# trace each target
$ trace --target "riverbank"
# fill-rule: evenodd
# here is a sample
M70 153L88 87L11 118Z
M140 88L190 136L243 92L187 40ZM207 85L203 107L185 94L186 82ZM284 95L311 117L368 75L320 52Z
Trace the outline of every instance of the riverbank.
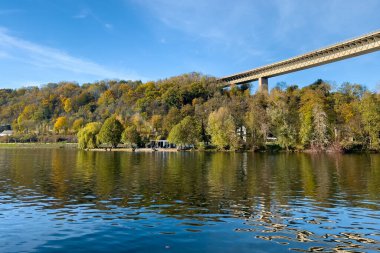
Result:
M44 148L48 149L49 148L65 148L78 149L78 144L76 143L0 143L0 148L22 148L27 149ZM87 151L106 152L160 152L177 152L177 148L158 148L154 149L150 148L138 148L136 149L120 147L118 148L109 149L111 148L104 149L106 148L100 148L90 149Z
M147 152L177 152L177 149L175 148L158 148L154 149L150 148L139 148L135 149L129 148L116 148L112 149L106 148L108 149L102 148L97 148L95 149L90 149L89 151L108 152Z
M27 149L36 148L77 148L77 143L0 143L0 148L23 148Z
M314 154L319 153L327 153L334 154L338 153L345 154L355 153L359 154L364 153L379 153L379 150L357 149L343 149L335 150L331 149L323 150L313 150L309 149L299 150L291 150L287 151L283 149L268 147L270 148L265 149L251 150L253 149L241 150L237 151L227 150L218 150L214 148L199 150L201 149L181 150L182 151L211 152L244 152L267 153L310 153ZM62 149L67 148L74 149L78 149L78 143L67 143L63 142L55 143L43 143L33 142L31 143L0 143L0 149L14 148L27 149L58 149L56 148ZM86 151L103 152L143 152L147 153L152 152L178 152L177 148L158 148L154 149L150 148L137 148L135 149L123 147L113 148L114 149L106 148L101 148L89 149Z

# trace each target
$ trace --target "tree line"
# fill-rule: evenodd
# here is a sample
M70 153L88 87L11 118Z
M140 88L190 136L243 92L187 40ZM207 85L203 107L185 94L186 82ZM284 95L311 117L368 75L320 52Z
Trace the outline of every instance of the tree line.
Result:
M329 83L319 80L301 88L295 85L288 86L280 84L271 90L269 94L261 93L251 94L249 85L234 86L228 89L221 89L215 78L197 73L192 73L153 82L110 80L81 84L72 82L50 83L43 86L0 90L0 124L11 124L15 134L12 138L21 141L40 141L59 137L63 140L77 140L80 148L94 148L104 144L116 147L120 142L135 147L143 147L151 140L167 139L178 146L191 145L199 149L239 150L243 149L256 150L276 149L291 150L329 150L342 151L365 150L380 150L380 94L369 91L360 84L345 83L333 89Z

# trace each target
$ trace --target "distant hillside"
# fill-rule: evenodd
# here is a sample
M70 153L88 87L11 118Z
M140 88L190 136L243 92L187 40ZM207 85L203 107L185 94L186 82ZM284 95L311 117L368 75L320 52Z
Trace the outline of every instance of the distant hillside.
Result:
M134 126L144 140L167 138L172 129L188 116L199 125L199 136L195 136L197 141L210 143L220 148L248 148L259 149L267 144L269 140L283 149L301 149L308 148L325 149L333 147L344 148L351 145L358 145L364 148L379 149L380 111L380 95L368 91L360 85L346 83L333 92L330 85L320 80L301 89L296 86L273 88L269 94L250 94L249 86L236 87L226 90L219 89L215 78L196 73L192 73L153 82L143 83L139 81L102 81L80 85L70 82L50 83L41 87L28 87L15 90L0 89L0 125L11 124L17 135L32 135L36 136L47 135L74 135L89 122L103 122L114 114L125 127ZM217 125L222 120L230 123ZM247 130L243 133L240 131L241 127ZM233 130L225 136L227 129Z

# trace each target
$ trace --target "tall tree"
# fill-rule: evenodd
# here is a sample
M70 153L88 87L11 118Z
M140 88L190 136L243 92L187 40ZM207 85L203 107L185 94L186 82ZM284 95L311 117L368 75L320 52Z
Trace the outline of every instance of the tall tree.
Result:
M200 126L194 117L187 116L179 123L172 128L170 132L168 137L168 141L177 145L181 146L194 144L194 145L198 142L200 138L201 130Z
M270 119L268 113L268 97L264 94L258 93L251 98L249 102L249 106L245 119L246 125L249 132L250 137L249 137L251 145L255 149L265 144L267 138L269 134L270 128Z
M111 116L110 118L106 119L106 120L102 126L98 135L98 140L99 138L100 143L109 144L114 148L119 144L121 139L121 135L124 129L122 124L121 123L116 117L117 116Z
M313 109L313 130L311 143L313 148L321 149L325 148L329 141L328 136L328 127L327 116L325 112L323 110L320 105L315 105Z
M269 101L268 114L270 118L272 131L273 135L277 138L277 143L283 148L287 150L291 147L295 147L297 140L297 127L294 120L294 112L292 112L291 103L287 93L279 89L273 89L270 94Z
M128 144L132 146L133 148L141 146L141 141L142 143L141 137L138 131L137 130L136 126L133 125L126 128L125 129L122 134L121 140L124 144Z
M97 122L92 122L90 123L89 123L83 128L79 131L77 135L78 139L78 146L80 149L84 149L91 148L89 149L96 148L99 144L99 143L97 139L97 136L102 126L101 123Z
M239 139L236 133L236 126L233 118L229 110L225 107L221 107L216 111L212 112L209 116L208 121L208 126L207 130L211 138L213 144L219 149L224 149L229 148L235 150L239 148Z
M63 129L66 132L68 128L68 122L67 117L63 116L60 117L59 116L55 122L54 126L54 130L58 133L62 131Z
M365 92L362 99L360 106L360 110L362 115L362 121L364 128L365 134L368 138L368 144L371 149L380 149L380 138L379 140L380 134L380 101L375 94L369 92Z

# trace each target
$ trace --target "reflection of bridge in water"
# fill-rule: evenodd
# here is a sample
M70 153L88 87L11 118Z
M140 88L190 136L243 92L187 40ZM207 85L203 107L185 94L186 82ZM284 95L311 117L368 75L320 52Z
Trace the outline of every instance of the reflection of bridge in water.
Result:
M268 78L293 72L345 59L369 53L380 50L380 30L372 33L343 42L324 48L298 56L289 59L239 73L220 78L218 81L223 83L223 86L227 86L233 84L241 84L259 80L259 91L268 92Z

